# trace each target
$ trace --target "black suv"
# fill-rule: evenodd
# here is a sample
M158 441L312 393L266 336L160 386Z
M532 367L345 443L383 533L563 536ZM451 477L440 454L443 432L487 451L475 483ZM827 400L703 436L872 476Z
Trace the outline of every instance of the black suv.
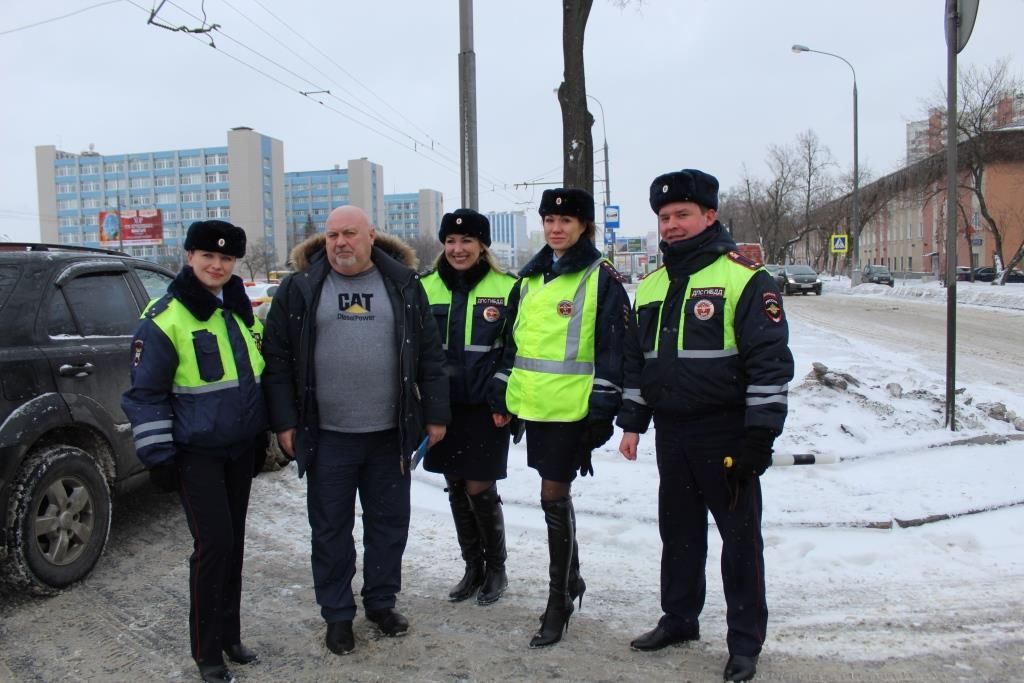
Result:
M0 579L36 594L51 594L87 576L99 558L109 535L112 491L118 494L145 480L143 467L136 457L130 425L120 406L121 395L129 386L130 341L146 303L164 293L174 274L163 267L113 251L39 244L0 243Z
M884 265L868 264L863 268L862 275L862 282L867 283L883 284L893 288L894 280L892 275L888 268Z

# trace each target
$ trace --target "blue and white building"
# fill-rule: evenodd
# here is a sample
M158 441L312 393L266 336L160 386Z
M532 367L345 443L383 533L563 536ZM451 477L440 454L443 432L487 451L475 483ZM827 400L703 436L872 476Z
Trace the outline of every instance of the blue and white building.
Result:
M533 252L527 234L527 219L525 211L507 211L503 212L489 212L485 214L490 222L492 243L490 248L498 260L511 270L516 270L524 265Z
M408 242L421 238L436 239L444 211L442 193L431 189L422 189L417 192L392 194L385 195L386 217L384 224L384 231Z
M214 218L229 221L245 229L250 244L266 243L282 261L287 250L284 232L275 228L284 225L283 143L244 126L228 130L226 145L177 150L106 155L92 150L73 154L49 145L36 146L36 165L41 241L51 243L100 246L98 213L138 209L160 209L163 221L163 245L124 246L125 251L144 258L179 260L187 227L194 221Z
M325 221L331 210L339 206L351 204L361 208L370 218L371 224L378 227L385 225L385 205L383 167L366 159L348 160L346 168L336 165L333 169L290 172L284 174L286 226L284 230L290 247L306 237L307 225L311 220L314 233L323 233Z

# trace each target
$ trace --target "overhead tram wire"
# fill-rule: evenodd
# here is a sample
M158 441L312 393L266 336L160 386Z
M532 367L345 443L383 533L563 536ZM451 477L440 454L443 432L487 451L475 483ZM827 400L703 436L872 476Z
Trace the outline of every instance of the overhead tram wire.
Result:
M310 96L317 91L325 91L322 86L257 51L241 41L226 33L218 27L217 34L240 46L295 78L310 85L312 89L304 91L294 87L274 76L219 47L213 46L224 55L276 83L300 95L311 99L332 112L434 163L449 172L458 175L459 166L457 161L445 156L422 141L385 122L383 124L412 141L412 146L407 142L397 139L365 122L318 99ZM165 0L167 4L171 5L197 21L202 19L183 8L172 0ZM507 183L485 178L492 186L491 192L498 193L497 186L508 187ZM327 91L329 96L369 117L373 118L344 100ZM519 198L505 194L506 201L517 202ZM132 0L126 1L143 11L149 12ZM439 156L440 160L423 153L428 150ZM197 36L185 33L190 36L209 46L207 42Z
M121 0L106 0L105 2L101 2L60 16L54 17L23 26L10 29L4 31L0 31L1 36L25 30L43 25L74 16L93 9L104 6L121 2Z
M449 149L440 140L426 131L379 95L298 31L278 16L259 0L252 0L273 18L328 61L336 68L414 128L428 138L429 143L421 141L389 124L384 124L426 147L439 156L454 164L461 163L451 155L441 153L437 148ZM278 42L292 53L329 79L328 75L275 37L251 18L245 17L251 22ZM481 172L480 178L491 184L493 193L496 186L507 188L513 184L488 176ZM367 108L376 111L371 105L360 98L348 88L338 85L343 90ZM345 102L331 92L327 92L330 96ZM507 200L518 201L515 197L505 196ZM354 106L346 102L347 106ZM225 0L225 4L231 5Z

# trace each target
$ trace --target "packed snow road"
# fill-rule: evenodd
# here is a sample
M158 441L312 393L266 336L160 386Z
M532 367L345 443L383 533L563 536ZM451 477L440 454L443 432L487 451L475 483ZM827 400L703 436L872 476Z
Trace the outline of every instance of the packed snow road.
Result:
M943 301L887 297L847 296L827 291L822 297L790 295L784 298L784 306L791 319L833 331L848 340L866 342L906 353L920 365L940 374L945 373L946 337L946 305ZM1024 311L969 305L958 305L957 310L957 351L956 358L958 385L960 379L982 381L1006 388L1024 387Z

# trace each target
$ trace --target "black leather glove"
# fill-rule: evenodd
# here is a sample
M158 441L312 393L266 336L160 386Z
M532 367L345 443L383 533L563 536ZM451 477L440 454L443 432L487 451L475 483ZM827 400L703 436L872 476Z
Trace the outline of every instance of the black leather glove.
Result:
M513 416L509 424L513 444L519 444L522 439L526 429L526 422L515 416Z
M581 456L581 460L579 464L579 470L580 476L584 477L588 475L594 476L594 471L592 463L592 452L589 450L584 450Z
M149 469L149 478L153 485L161 491L167 493L174 492L179 489L179 479L176 465L172 462L166 462Z
M612 436L614 432L613 420L592 420L588 422L583 439L583 446L588 451L598 448L606 443Z
M743 479L762 475L772 463L773 444L775 439L775 432L771 429L760 427L747 427L737 453L732 456L732 467L727 467L727 473L732 477Z

